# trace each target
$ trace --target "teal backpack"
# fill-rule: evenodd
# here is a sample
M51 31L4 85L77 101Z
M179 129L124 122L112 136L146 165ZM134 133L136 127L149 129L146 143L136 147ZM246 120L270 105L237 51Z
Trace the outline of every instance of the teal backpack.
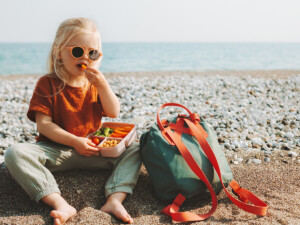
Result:
M240 188L234 179L226 158L218 142L218 139L211 125L195 113L191 113L186 107L176 103L166 103L159 108L157 114L157 123L153 124L149 130L140 137L140 150L143 162L149 174L156 194L159 199L173 203L164 208L162 212L171 217L175 222L199 221L210 217L217 207L217 200L216 196L223 188L231 201L241 208L249 212L259 215L266 215L267 205L246 189ZM210 211L203 215L199 215L188 212L178 212L181 204L186 200L196 196L199 198L212 198L212 207ZM159 117L160 110L167 106L177 106L185 109L190 115L181 115L161 121ZM232 187L234 193L236 193L242 202L232 197L225 188L229 185ZM256 206L250 205L245 202L252 201Z

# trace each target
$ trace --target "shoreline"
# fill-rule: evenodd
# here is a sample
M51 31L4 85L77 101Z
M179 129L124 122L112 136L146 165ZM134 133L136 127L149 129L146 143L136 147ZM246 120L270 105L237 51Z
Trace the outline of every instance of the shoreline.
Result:
M162 76L183 75L181 74L192 76L208 76L215 75L226 76L249 77L277 78L287 78L291 76L300 75L300 70L283 70L277 69L279 70L222 70L200 71L187 70L185 71L143 71L121 72L104 72L103 74L108 77L125 76L132 76L136 78L145 77ZM37 78L45 74L13 74L9 75L0 75L0 79L7 80L13 80L25 78Z

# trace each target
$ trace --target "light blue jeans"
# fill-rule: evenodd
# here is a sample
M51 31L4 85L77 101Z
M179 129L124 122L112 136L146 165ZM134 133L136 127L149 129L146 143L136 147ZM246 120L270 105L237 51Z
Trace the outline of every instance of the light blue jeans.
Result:
M120 157L112 158L97 156L92 156L88 157L79 155L73 148L55 143L45 142L39 142L34 144L26 143L21 143L15 144L8 148L5 154L5 164L12 176L22 187L31 198L38 202L42 198L52 193L61 193L54 177L51 172L62 171L73 169L112 169L113 171L106 184L105 189L106 197L116 192L123 192L131 194L136 184L142 163L139 151L139 145L135 142L129 147L125 151Z

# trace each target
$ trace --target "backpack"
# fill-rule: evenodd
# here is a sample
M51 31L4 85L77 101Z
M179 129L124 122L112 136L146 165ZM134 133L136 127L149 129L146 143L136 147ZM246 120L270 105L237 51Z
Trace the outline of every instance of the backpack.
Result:
M159 199L166 201L173 202L162 210L163 213L171 217L174 222L200 221L209 218L217 208L217 200L216 196L223 188L232 202L245 211L258 215L265 215L267 210L267 205L261 200L249 191L240 187L234 179L226 158L218 142L218 139L211 125L207 123L203 117L199 117L197 113L191 113L185 106L175 103L165 103L158 109L157 116L157 122L151 126L150 130L142 134L140 138L140 151L143 162L148 172L156 194ZM201 215L189 212L179 212L179 208L184 201L196 196L202 198L212 197L212 208L208 213ZM168 106L176 106L185 109L189 115L180 115L160 121L159 114L161 109ZM225 188L229 185L233 189L233 193L237 195L240 201L233 197ZM248 200L255 205L247 204Z

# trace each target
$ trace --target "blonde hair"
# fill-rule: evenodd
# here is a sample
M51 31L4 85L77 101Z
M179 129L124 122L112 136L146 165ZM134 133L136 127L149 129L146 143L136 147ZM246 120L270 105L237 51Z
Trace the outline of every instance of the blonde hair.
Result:
M89 19L85 18L71 18L62 22L57 30L55 38L53 43L51 49L48 60L48 70L49 74L56 76L62 80L64 86L69 79L69 75L66 70L60 58L61 51L73 37L81 33L91 33L96 34L99 41L98 48L102 53L101 44L101 39L99 31L95 23Z

